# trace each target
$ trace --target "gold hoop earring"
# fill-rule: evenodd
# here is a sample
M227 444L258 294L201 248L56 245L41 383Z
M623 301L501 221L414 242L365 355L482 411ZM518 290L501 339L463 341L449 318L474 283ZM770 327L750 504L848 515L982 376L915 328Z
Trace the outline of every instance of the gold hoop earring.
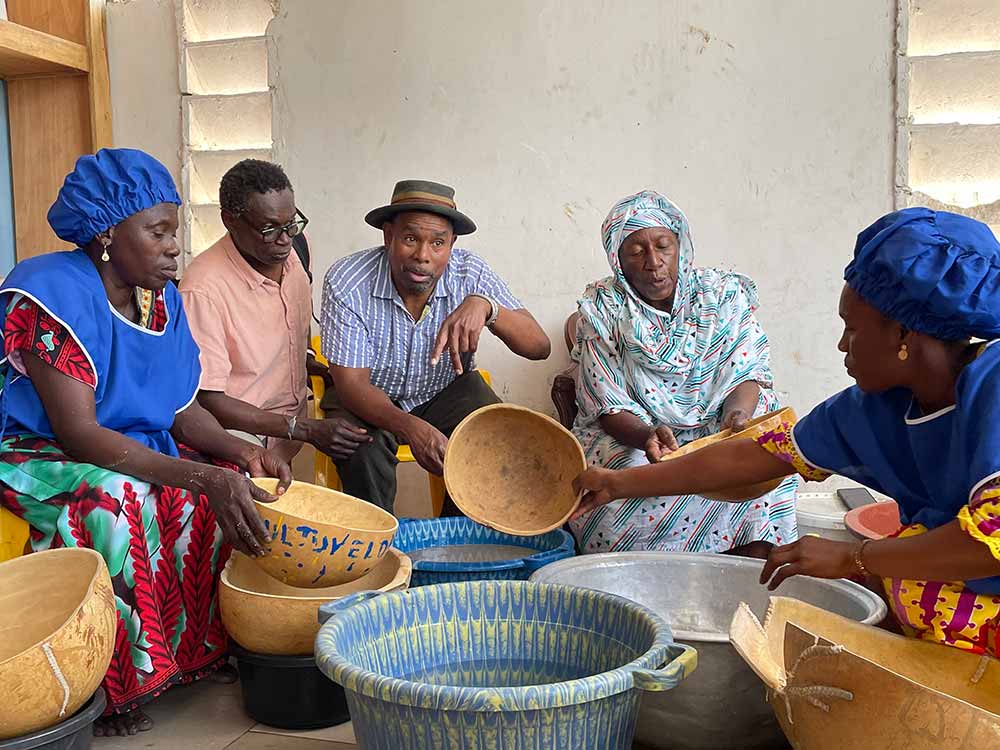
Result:
M897 354L899 361L905 361L908 359L909 355L906 344L904 342L901 346Z
M110 246L110 243L106 243L102 242L103 252L101 259L103 262L107 262L110 260L110 256L108 250Z

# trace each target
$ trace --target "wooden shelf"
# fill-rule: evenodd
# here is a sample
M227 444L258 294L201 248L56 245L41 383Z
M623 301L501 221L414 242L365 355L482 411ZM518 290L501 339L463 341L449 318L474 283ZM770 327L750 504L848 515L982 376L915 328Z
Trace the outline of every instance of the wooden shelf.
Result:
M89 53L85 46L8 21L0 20L0 78L9 79L48 75L87 74L90 69Z

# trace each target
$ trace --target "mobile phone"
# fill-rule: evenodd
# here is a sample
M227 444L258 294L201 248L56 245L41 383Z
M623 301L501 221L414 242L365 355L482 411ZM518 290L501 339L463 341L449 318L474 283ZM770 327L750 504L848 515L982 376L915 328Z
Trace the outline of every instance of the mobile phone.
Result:
M840 500L850 509L854 509L865 505L872 504L877 502L876 498L866 489L861 487L854 488L838 489L836 492Z

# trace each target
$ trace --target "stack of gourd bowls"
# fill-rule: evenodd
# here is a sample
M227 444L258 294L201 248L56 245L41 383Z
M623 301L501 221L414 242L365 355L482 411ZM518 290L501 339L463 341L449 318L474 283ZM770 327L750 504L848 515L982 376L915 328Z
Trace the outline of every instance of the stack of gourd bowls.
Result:
M333 725L348 719L342 696L329 694L332 684L322 678L313 661L313 646L319 627L318 610L321 605L361 590L394 591L408 587L412 568L409 558L391 546L399 525L394 516L376 506L342 493L305 483L294 482L276 502L255 504L270 538L266 556L254 559L234 551L221 575L219 601L224 626L239 648L233 649L239 662L245 708L250 716L263 723L288 729L310 729ZM255 484L272 493L276 488L277 480L255 479Z
M277 502L255 504L271 539L267 556L253 559L234 551L221 577L220 604L224 626L237 644L252 652L275 655L310 655L319 626L317 615L319 605L361 590L396 590L409 585L410 561L391 546L399 524L394 516L376 506L340 492L295 481ZM271 492L276 488L276 480L257 479L254 483Z

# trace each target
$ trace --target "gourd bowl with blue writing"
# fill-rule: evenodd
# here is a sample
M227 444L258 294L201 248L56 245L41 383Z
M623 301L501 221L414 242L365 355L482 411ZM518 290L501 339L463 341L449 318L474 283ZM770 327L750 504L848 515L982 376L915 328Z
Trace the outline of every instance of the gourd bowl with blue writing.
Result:
M356 580L374 568L387 554L398 529L398 523L394 516L374 505L340 492L302 482L292 482L288 490L273 503L254 502L270 538L266 555L255 559L256 564L276 580L291 586L314 589L340 585ZM272 494L277 488L277 479L252 479L254 483Z

